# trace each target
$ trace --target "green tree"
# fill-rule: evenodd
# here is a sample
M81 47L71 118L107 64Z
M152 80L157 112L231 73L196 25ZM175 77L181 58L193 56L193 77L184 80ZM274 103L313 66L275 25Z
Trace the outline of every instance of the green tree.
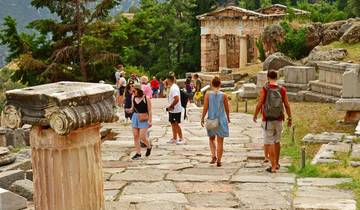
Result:
M360 1L358 0L349 0L350 5L352 9L353 14L357 17L360 17Z
M9 46L16 45L16 40L20 43L18 49L10 49L12 53L10 58L19 58L20 68L14 75L15 79L20 79L32 85L37 83L52 82L65 79L72 80L94 81L93 75L94 67L104 66L112 64L118 59L118 55L112 52L113 48L109 43L109 39L112 28L110 22L102 24L106 19L110 10L119 2L116 0L89 0L85 1L75 0L61 0L57 1L47 0L32 0L31 5L37 8L47 8L59 18L55 19L46 19L36 20L30 23L28 27L39 32L27 35L17 33L14 29L14 23L10 21L2 31L1 41ZM6 30L14 31L14 33L6 33Z
M338 10L344 10L347 6L348 0L338 0L337 6Z
M290 6L297 6L297 0L291 0L290 4L292 5Z
M287 5L287 0L271 0L271 3L274 4L280 4Z

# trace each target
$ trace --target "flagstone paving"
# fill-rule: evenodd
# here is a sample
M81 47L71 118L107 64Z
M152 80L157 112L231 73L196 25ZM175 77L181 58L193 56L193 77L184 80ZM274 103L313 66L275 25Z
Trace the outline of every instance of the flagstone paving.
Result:
M166 143L171 137L171 129L167 121L167 113L163 110L166 103L165 99L153 99L154 115L153 126L150 130L150 136L153 146L153 151L150 157L135 161L129 158L134 154L131 125L121 120L117 123L105 124L104 126L112 129L116 138L112 141L105 141L102 146L102 154L104 169L106 210L205 210L258 209L356 209L356 203L352 191L334 189L334 185L350 181L346 179L297 179L295 175L288 173L285 166L289 165L289 161L281 160L281 170L275 174L264 172L267 165L263 163L264 156L262 149L262 132L259 123L253 123L251 115L236 113L231 113L230 137L225 139L224 148L223 167L218 167L209 164L210 155L206 130L199 125L201 109L194 107L188 109L189 119L182 123L183 134L187 143L186 145L171 145Z

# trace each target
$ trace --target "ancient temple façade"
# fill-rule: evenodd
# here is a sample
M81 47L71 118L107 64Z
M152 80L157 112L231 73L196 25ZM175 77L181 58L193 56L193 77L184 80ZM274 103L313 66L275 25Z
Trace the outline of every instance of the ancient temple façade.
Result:
M197 18L201 24L201 72L217 72L227 68L236 71L248 65L256 62L258 58L258 50L256 47L256 41L260 36L266 26L280 22L287 13L288 8L283 5L277 4L272 6L253 11L235 6L227 6L205 14L197 16ZM304 15L309 13L298 9L292 9L296 15Z

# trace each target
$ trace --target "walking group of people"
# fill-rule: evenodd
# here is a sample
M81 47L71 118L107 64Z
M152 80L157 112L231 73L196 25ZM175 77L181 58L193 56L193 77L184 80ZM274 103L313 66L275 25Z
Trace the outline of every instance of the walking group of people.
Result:
M274 174L280 167L279 161L280 151L280 143L283 121L285 120L284 107L288 118L287 124L291 127L292 121L290 107L286 93L286 89L276 83L277 75L276 71L268 71L268 83L261 89L259 98L253 118L253 122L257 122L257 118L260 112L262 113L262 125L264 141L264 152L266 160L271 162L271 166L265 170ZM147 136L147 131L152 125L152 106L151 99L160 91L160 83L156 82L155 76L149 85L147 85L147 78L141 77L138 81L136 75L132 75L126 85L123 84L125 80L121 75L118 81L122 84L118 86L119 94L124 94L125 98L124 105L126 118L131 119L133 131L135 150L135 154L131 159L136 160L141 157L141 152L140 139L146 147L145 157L151 155L152 145ZM206 92L203 101L203 109L201 117L201 126L206 128L207 134L209 138L209 144L211 156L210 164L215 164L219 167L222 166L223 146L224 138L229 136L230 111L228 97L225 93L220 90L221 85L221 81L219 77L215 76L211 82L211 90ZM167 143L181 145L186 143L180 126L184 108L181 91L177 83L174 75L169 75L163 83L164 87L169 89L167 96L169 101L165 109L168 114L173 136ZM191 94L201 92L201 81L196 74L194 77L188 77L185 83L185 91L190 102L192 102Z

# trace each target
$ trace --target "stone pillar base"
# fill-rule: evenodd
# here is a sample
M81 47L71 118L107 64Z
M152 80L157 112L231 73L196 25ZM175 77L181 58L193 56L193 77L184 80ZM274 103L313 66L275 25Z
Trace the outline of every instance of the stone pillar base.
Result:
M354 124L358 123L360 119L360 111L347 111L345 116L344 121L345 123Z
M103 177L102 171L100 129L100 123L75 130L65 136L59 135L51 128L45 128L38 126L33 126L30 136L30 142L32 149L32 161L35 193L34 194L35 210L104 210Z

